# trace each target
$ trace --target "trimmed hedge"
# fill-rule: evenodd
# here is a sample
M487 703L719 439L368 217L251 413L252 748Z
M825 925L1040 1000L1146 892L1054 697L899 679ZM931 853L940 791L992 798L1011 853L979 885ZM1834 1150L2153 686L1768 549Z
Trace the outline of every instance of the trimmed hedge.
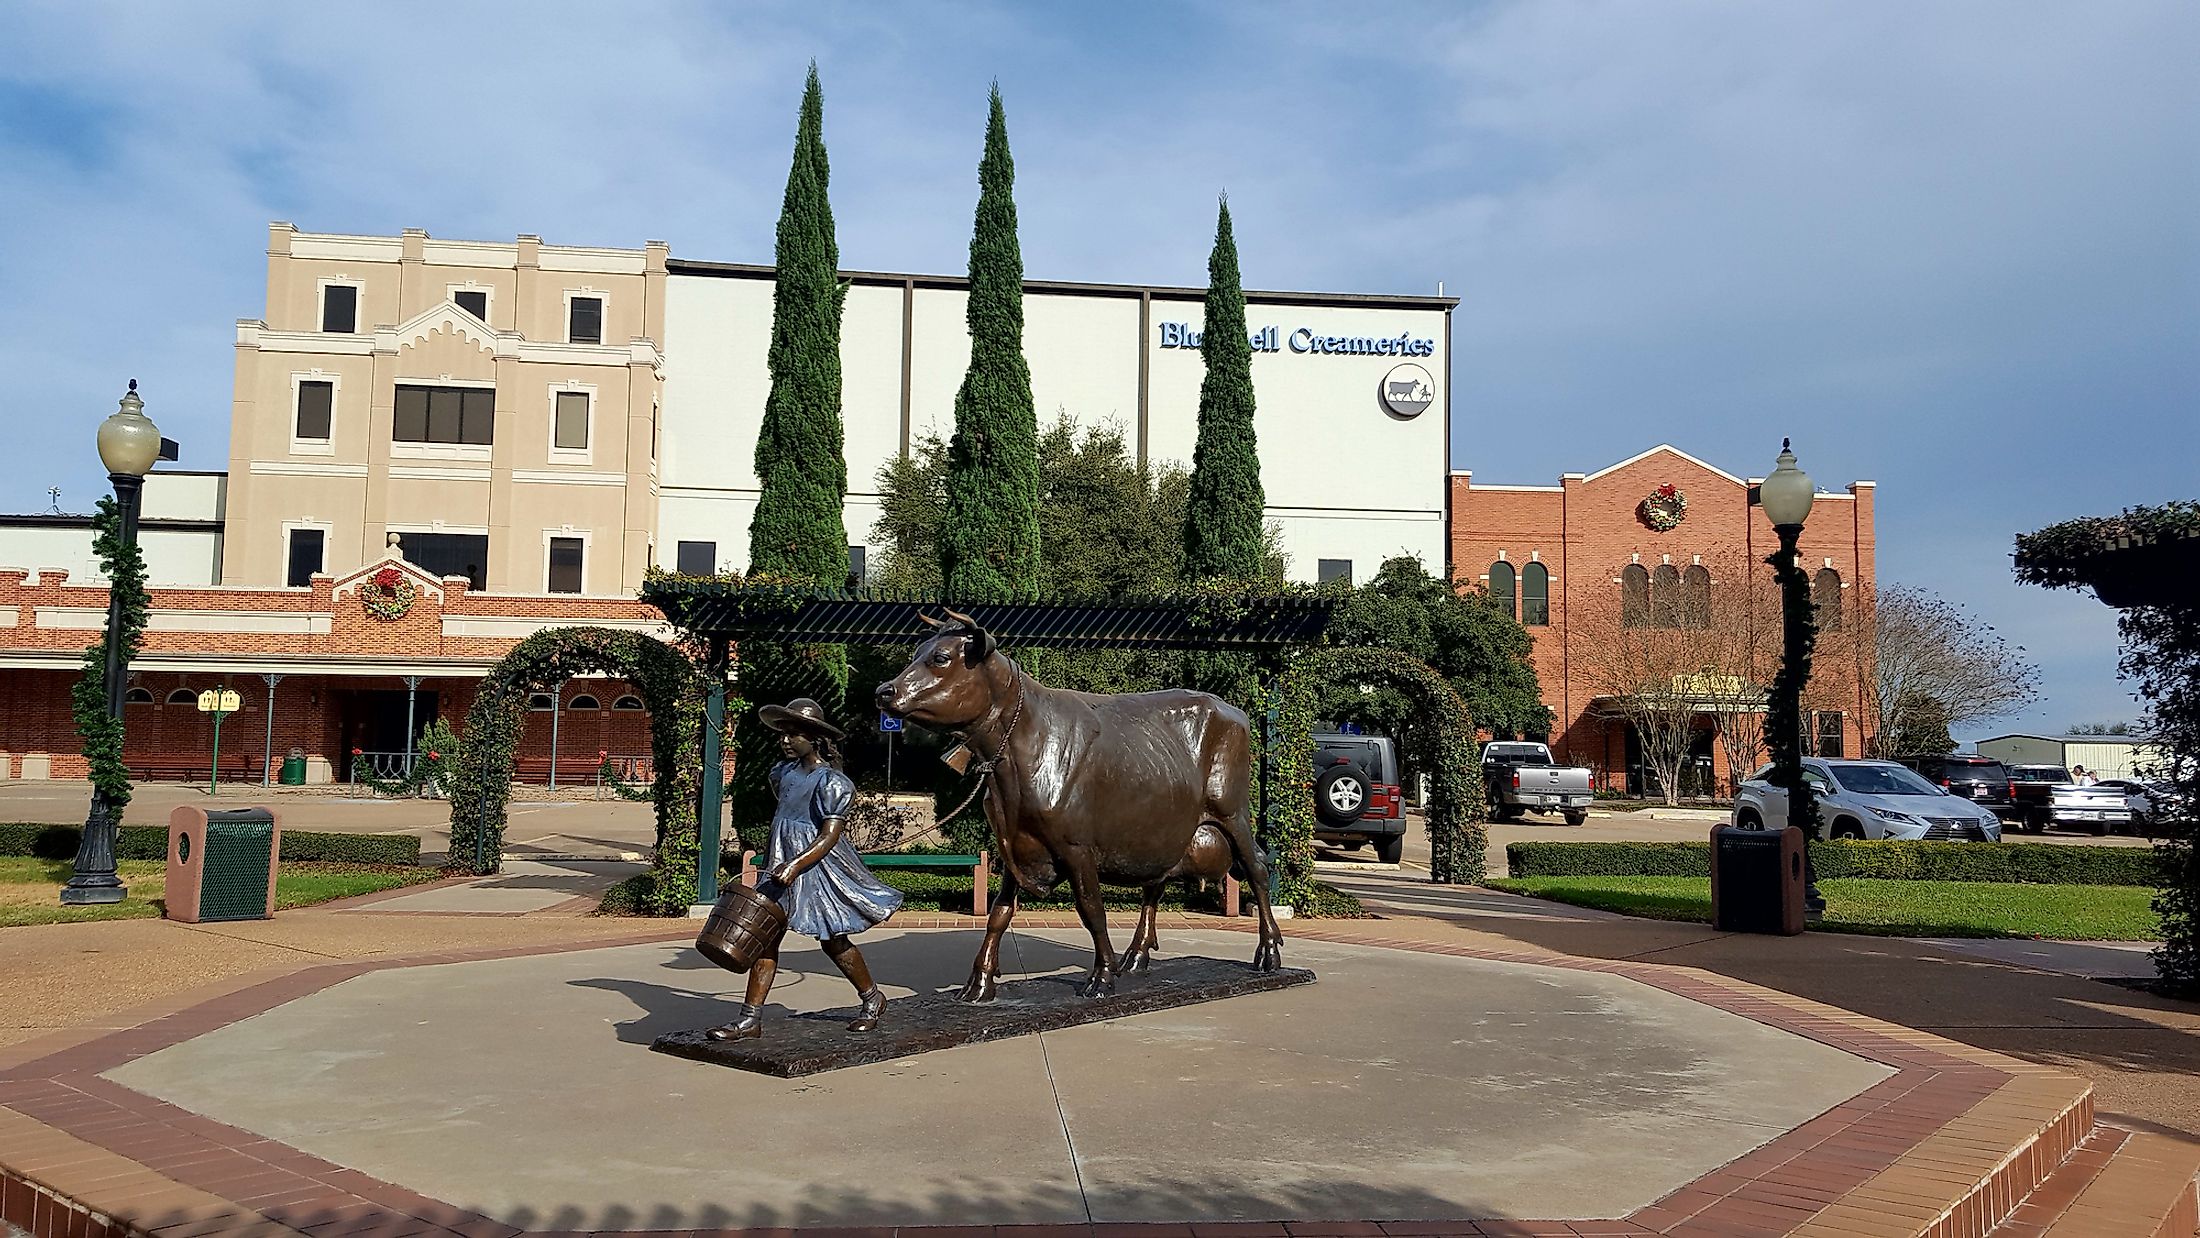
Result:
M1865 878L2043 884L2150 886L2160 884L2160 864L2152 848L2011 843L1834 840L1814 842L1810 850L1818 879ZM1710 876L1710 843L1680 842L1513 842L1506 849L1510 877L1582 876Z
M420 839L410 835L325 833L287 830L282 834L280 860L296 862L340 862L374 865L419 865ZM55 859L73 859L81 842L81 826L34 823L0 823L0 854ZM160 826L125 826L120 829L115 853L118 860L161 860L166 858L168 829Z

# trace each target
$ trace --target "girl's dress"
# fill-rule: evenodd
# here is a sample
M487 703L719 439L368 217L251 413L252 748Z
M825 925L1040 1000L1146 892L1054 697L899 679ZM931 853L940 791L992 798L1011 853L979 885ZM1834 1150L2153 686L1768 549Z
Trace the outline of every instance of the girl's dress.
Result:
M879 881L864 865L845 833L825 856L786 886L760 875L756 890L778 902L787 913L789 929L821 940L859 933L887 920L901 905L902 894ZM797 760L775 763L768 777L778 801L767 856L767 872L803 853L814 843L825 819L846 815L854 797L854 785L845 774L825 764L806 771Z

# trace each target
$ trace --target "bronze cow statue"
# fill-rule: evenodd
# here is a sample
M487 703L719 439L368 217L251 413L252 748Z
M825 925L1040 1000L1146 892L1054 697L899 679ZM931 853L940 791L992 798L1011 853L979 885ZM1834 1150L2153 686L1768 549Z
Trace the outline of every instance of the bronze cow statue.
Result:
M1041 897L1066 878L1095 949L1093 968L1077 990L1085 998L1113 992L1116 974L1144 969L1158 944L1155 922L1162 889L1171 878L1238 872L1258 902L1259 934L1253 965L1264 972L1281 967L1281 936L1268 897L1268 875L1253 836L1250 805L1250 734L1246 714L1216 696L1186 689L1106 696L1051 688L1027 676L974 620L949 609L947 622L924 617L936 629L900 674L876 688L876 704L886 713L960 735L991 772L983 807L994 833L1004 881L990 908L983 944L960 998L973 1003L994 999L1001 941L1025 892ZM1102 881L1142 888L1141 919L1122 958L1114 956L1102 902Z

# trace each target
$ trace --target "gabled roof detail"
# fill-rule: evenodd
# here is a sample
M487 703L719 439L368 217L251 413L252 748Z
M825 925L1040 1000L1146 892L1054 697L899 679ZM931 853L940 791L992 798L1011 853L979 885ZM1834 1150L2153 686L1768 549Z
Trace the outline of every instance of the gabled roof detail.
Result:
M335 581L332 587L332 597L339 597L349 592L356 592L362 583L385 568L395 568L414 581L417 593L434 596L439 605L445 595L440 580L427 574L424 570L402 558L400 553L393 551L375 561L371 562Z
M1669 444L1660 444L1635 455L1589 474L1583 478L1583 482L1593 482L1606 475L1660 453L1670 454L1713 473L1739 486L1747 486L1742 479Z
M378 330L378 345L393 352L398 346L422 343L439 330L461 337L498 357L516 356L521 339L518 334L496 331L448 301L443 301L395 327Z

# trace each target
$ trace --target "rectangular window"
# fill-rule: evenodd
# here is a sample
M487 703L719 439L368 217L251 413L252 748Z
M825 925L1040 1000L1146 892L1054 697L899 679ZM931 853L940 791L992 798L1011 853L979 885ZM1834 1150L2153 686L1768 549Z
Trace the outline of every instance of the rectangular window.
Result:
M407 560L435 578L462 577L468 581L470 589L477 591L485 588L485 565L487 561L488 539L484 534L400 533L402 550Z
M452 300L456 306L485 323L487 319L488 293L486 290L461 290L453 293Z
M583 592L583 538L554 537L549 540L547 584L546 592L577 594Z
M1844 756L1844 714L1840 711L1815 711L1816 756L1838 758Z
M308 528L289 529L288 537L286 583L289 587L308 587L314 574L321 572L324 568L325 530Z
M358 290L355 286L342 284L323 285L323 300L321 328L322 332L351 334L357 332L357 306Z
M848 582L850 588L860 588L864 586L867 576L867 548L863 545L849 545L850 570Z
M602 298L576 296L569 301L569 320L568 343L598 344L602 342L602 323L604 302Z
M1352 583L1352 561L1348 559L1319 559L1317 579L1320 584L1332 581L1341 581L1347 584Z
M396 388L392 433L394 442L489 445L493 440L494 391L489 389L400 385Z
M301 381L297 387L297 402L294 437L300 440L327 441L331 435L334 383L327 381Z
M587 392L561 391L555 397L553 446L561 450L587 450L589 443L589 428L590 396Z
M676 555L676 569L680 574L697 575L710 575L716 572L716 546L714 541L684 541L677 542Z

